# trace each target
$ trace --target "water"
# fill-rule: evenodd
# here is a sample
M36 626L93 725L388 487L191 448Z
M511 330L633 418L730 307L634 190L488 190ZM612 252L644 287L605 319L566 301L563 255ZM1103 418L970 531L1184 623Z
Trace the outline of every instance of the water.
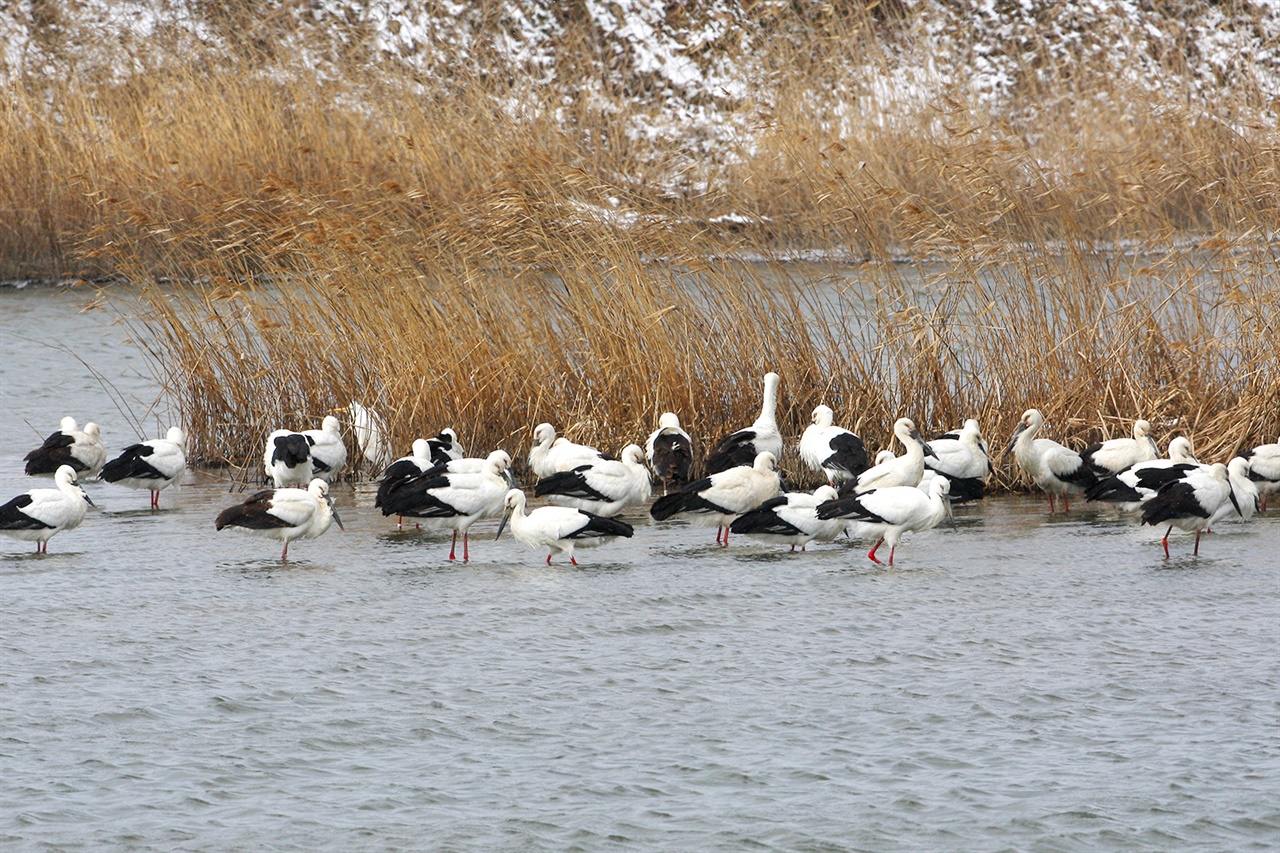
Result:
M1051 518L1033 498L1004 498L958 512L957 527L906 538L893 570L869 564L863 543L836 544L793 555L737 537L728 551L714 547L710 529L640 524L635 539L583 553L583 568L549 567L490 522L477 527L469 566L447 561L448 539L392 531L363 491L336 490L347 531L295 543L283 565L275 543L212 529L213 515L233 500L215 474L201 474L148 512L146 494L91 483L100 510L37 559L30 544L0 538L0 844L4 849L875 850L1273 849L1280 844L1280 524L1276 515L1222 527L1191 558L1189 538L1173 534L1173 559L1164 561L1156 533L1104 509ZM100 382L75 358L18 336L62 341L98 370L138 417L158 396L142 361L103 312L78 313L82 292L0 289L0 497L31 488L19 460L65 413L98 420L113 452L136 437Z

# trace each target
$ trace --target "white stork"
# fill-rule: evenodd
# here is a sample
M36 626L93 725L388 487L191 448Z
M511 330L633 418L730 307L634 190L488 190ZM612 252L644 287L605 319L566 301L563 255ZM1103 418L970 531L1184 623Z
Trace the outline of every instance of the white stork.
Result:
M1092 470L1086 466L1079 454L1053 440L1036 437L1045 422L1042 415L1037 409L1028 409L1023 413L1021 421L1004 453L1005 457L1012 451L1020 468L1048 495L1051 513L1055 511L1055 496L1063 495L1064 512L1069 512L1069 496L1082 494L1098 480Z
M343 528L328 492L328 485L323 479L313 478L306 489L288 487L262 490L252 495L242 503L223 510L215 519L215 529L220 531L228 527L283 542L281 560L287 560L288 543L299 538L315 538L327 531L334 521Z
M663 484L665 490L670 483L682 484L688 481L691 474L693 463L693 453L691 436L681 427L678 416L671 412L665 412L660 416L657 429L649 437L645 446L645 455L655 475Z
M947 478L950 483L950 498L953 503L980 499L984 496L986 480L993 469L988 447L976 419L966 419L961 429L944 435L928 442L928 448L934 453L934 457L926 459L924 463L927 468Z
M826 405L819 405L812 411L812 423L803 432L798 447L801 460L813 471L823 471L830 485L834 486L856 477L868 468L868 455L862 439L850 430L833 425L834 411Z
M727 545L729 536L728 525L738 516L758 507L767 500L778 495L781 489L774 455L768 451L757 454L752 465L741 465L686 484L680 491L658 498L651 507L651 517L660 521L679 515L687 515L697 524L704 526L717 526L717 544Z
M844 519L821 520L817 517L816 510L818 505L837 497L838 493L833 486L823 485L811 493L789 492L767 500L757 508L742 515L731 522L729 530L767 542L789 546L793 552L798 546L803 552L810 541L831 542L845 529Z
M600 516L578 508L555 506L540 507L526 514L526 498L522 490L512 489L506 493L504 500L505 511L496 538L500 537L508 521L516 538L530 547L547 549L546 564L550 565L554 553L567 554L573 566L578 566L574 553L574 547L589 547L601 544L605 539L617 537L630 538L635 530L631 525L618 519Z
M29 490L0 506L0 532L18 539L37 542L37 553L47 553L47 541L59 532L76 528L82 522L87 508L92 502L78 484L76 471L69 465L62 465L54 473L55 488L40 488Z
M1147 420L1139 419L1133 423L1133 438L1115 438L1091 445L1081 452L1081 457L1085 465L1098 477L1111 476L1136 463L1157 460L1160 455L1158 447L1150 436L1151 425Z
M52 475L63 465L69 465L79 474L92 478L98 474L107 460L107 454L98 425L93 422L86 423L83 431L78 428L76 420L69 416L61 419L59 430L49 435L41 445L24 456L26 474L31 476Z
M901 456L893 457L862 472L857 478L852 490L859 493L873 489L894 486L918 487L923 475L925 456L934 454L924 442L913 421L908 418L900 418L894 424L894 435L907 451ZM844 491L851 490L847 484Z
M456 560L456 544L458 533L462 532L464 547L463 561L469 561L469 529L480 518L497 516L502 512L503 498L509 485L503 476L510 464L510 455L498 449L487 456L480 473L452 473L444 466L436 466L409 480L386 496L379 508L384 516L396 515L419 518L425 526L453 531L449 560Z
M778 374L771 372L765 374L761 412L752 426L732 433L719 440L709 452L704 469L709 476L740 466L751 466L760 452L769 452L776 460L782 457L783 443L776 419L777 396L780 379Z
M882 543L890 546L889 565L893 566L895 547L905 533L932 529L947 515L949 483L944 476L934 477L927 493L913 486L892 486L840 497L820 505L817 509L818 519L840 519L857 523L861 535L878 537L867 557L874 562L881 563L875 554Z
M158 509L160 492L180 481L186 470L185 451L185 433L177 426L168 428L165 438L148 440L126 447L122 453L105 465L100 474L100 479L136 490L149 490L151 509Z
M567 471L556 472L539 480L534 489L534 497L547 496L553 503L585 510L595 515L613 517L626 508L647 502L651 494L649 471L645 466L643 452L638 445L630 444L623 449L620 460L599 460L578 465Z

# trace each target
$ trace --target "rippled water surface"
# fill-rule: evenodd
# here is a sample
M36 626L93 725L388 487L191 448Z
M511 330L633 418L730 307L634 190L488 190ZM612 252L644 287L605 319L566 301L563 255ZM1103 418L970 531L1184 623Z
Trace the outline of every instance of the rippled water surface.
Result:
M1280 840L1280 513L1221 527L1192 558L1189 537L1172 536L1173 560L1163 560L1157 533L1105 509L1053 517L1033 498L1003 498L957 512L957 526L907 538L892 569L872 566L863 543L839 543L796 555L738 538L727 551L712 545L712 530L639 523L635 539L584 553L582 569L551 566L488 523L476 527L471 564L449 563L447 538L394 532L363 490L336 489L347 531L296 543L282 565L276 543L213 530L213 516L234 500L216 474L200 474L149 512L146 494L90 483L99 510L37 557L31 544L0 538L0 843L4 849L428 849L911 850L1276 849ZM111 452L138 438L112 398L139 419L158 394L139 357L103 312L80 313L81 292L0 289L0 500L31 487L20 460L66 413L100 422ZM105 386L75 357L38 341L63 343L108 381Z

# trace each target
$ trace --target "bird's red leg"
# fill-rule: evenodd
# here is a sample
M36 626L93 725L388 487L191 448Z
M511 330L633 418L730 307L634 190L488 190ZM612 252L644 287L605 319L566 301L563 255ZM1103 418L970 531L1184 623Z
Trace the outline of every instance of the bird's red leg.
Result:
M1169 557L1169 553L1167 541L1169 535L1172 529L1172 524L1166 531L1166 533L1163 538L1162 541L1166 558L1167 560Z
M876 542L870 552L868 552L868 558L879 565L883 563L876 556L876 552L883 542L883 537L876 540Z
M1064 511L1063 509L1064 514L1069 512L1069 497L1065 493L1063 497Z
M1049 492L1051 493L1047 493L1050 506L1050 511L1052 515L1055 511L1055 499L1053 493Z
M1193 552L1193 556L1198 556L1198 549L1201 533L1200 531L1197 531L1196 536Z
M469 553L468 536L468 532L464 531L463 535L464 547L464 561L469 562Z
M287 539L284 543L284 547L282 553L281 560L283 561L287 560L287 554L288 542Z
M549 552L546 559L546 565L550 566L551 565L552 555L550 551Z
M457 533L456 529L453 533L451 543L451 550L449 556L449 560L455 560L456 541L457 537Z
M891 546L890 554L888 564L890 566L892 566L894 562L894 555L896 546Z
M575 558L571 555L571 564L575 566L575 567L579 565L577 563Z

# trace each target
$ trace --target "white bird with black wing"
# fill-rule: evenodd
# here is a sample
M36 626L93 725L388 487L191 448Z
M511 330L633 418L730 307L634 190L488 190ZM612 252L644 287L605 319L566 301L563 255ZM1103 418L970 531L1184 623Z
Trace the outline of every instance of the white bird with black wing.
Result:
M550 565L554 553L568 554L571 564L578 566L574 553L575 547L594 547L613 537L632 537L634 530L631 525L618 519L600 516L581 509L561 506L543 506L526 513L526 497L520 489L510 489L504 496L505 513L495 539L500 537L509 521L514 537L532 548L547 548L546 564Z
M783 451L783 443L776 419L777 398L780 379L778 374L769 371L764 378L763 396L760 415L750 427L736 431L720 439L710 451L705 464L705 471L708 476L740 466L750 466L760 453L765 452L772 454L775 460L780 459Z
M946 477L950 483L950 498L953 503L980 499L984 496L986 481L993 468L987 443L983 437L977 419L967 419L959 430L944 435L928 442L928 448L934 455L924 460L926 468Z
M1023 413L1020 423L1004 453L1005 457L1012 451L1020 468L1048 495L1051 513L1055 511L1055 496L1063 496L1064 512L1069 511L1069 497L1083 496L1088 488L1096 483L1097 477L1083 461L1080 454L1053 440L1036 437L1044 423L1043 415L1037 409L1028 409Z
M290 542L303 538L316 538L328 530L333 523L344 529L328 493L328 485L323 479L313 478L305 489L291 487L262 490L252 495L242 503L223 510L215 519L215 530L230 528L258 536L274 539L283 543L281 560L287 560L287 553Z
M37 542L37 553L47 553L47 541L59 532L76 528L83 520L87 507L93 503L78 485L77 472L69 465L61 465L54 473L55 488L33 489L12 499L0 507L0 532L18 539Z
M652 518L660 521L679 515L687 516L696 524L703 526L718 526L716 542L727 546L729 535L728 525L738 516L758 507L781 492L781 486L774 455L766 451L757 454L752 465L737 466L687 484L679 491L659 498L653 504L650 511Z
M688 482L691 475L694 458L691 436L681 427L678 416L670 411L660 416L657 430L650 435L646 443L645 455L655 475L664 484L664 490L671 484L682 484Z
M329 415L324 418L320 429L303 430L302 434L311 445L310 451L313 475L330 483L337 478L346 464L348 455L343 436L340 422L334 415Z
M186 438L182 428L170 426L164 438L148 440L128 446L117 457L106 464L99 475L102 480L132 489L150 491L150 508L158 509L160 492L180 481L186 470L185 450Z
M24 458L26 474L31 476L52 475L63 465L68 465L79 474L92 478L98 474L107 460L107 453L98 425L93 422L86 423L84 430L80 430L75 419L69 416L61 419L59 430L49 435L39 447L29 452Z
M1260 445L1239 454L1250 463L1249 477L1256 483L1261 502L1261 509L1265 512L1268 495L1280 492L1280 439L1276 442Z
M528 466L535 476L540 479L560 471L567 470L578 465L606 458L597 448L574 443L563 437L558 438L555 428L549 423L541 423L535 427L533 441L528 457Z
M832 408L820 404L812 411L812 423L803 432L798 446L800 458L811 470L824 472L830 485L834 486L856 477L868 468L868 455L862 439L850 430L833 425L834 415Z
M263 456L264 472L276 488L295 487L306 488L314 477L311 450L311 443L303 433L282 429L271 432L267 438Z
M1156 460L1160 455L1158 447L1150 435L1152 426L1147 420L1139 419L1133 423L1133 438L1116 438L1093 444L1081 451L1081 457L1085 465L1098 477L1105 477L1113 475L1126 468L1137 463Z
M837 490L829 485L818 487L813 493L789 492L767 500L759 507L740 516L730 523L731 532L747 535L765 542L790 546L792 551L798 547L803 551L809 542L831 542L846 528L844 519L819 519L816 512L817 506L837 497Z
M925 470L925 456L933 454L924 442L913 421L908 418L899 418L894 425L894 435L907 451L902 456L892 457L862 472L853 483L845 485L843 491L853 491L860 493L873 489L894 486L918 487Z
M878 537L867 557L874 562L881 563L876 554L883 543L890 546L889 565L893 565L896 546L905 533L933 529L947 516L949 483L945 477L939 476L932 479L927 493L916 487L898 486L881 488L858 494L846 495L820 505L816 510L819 519L841 519L847 522L856 522L859 535Z
M1198 548L1201 535L1211 525L1211 520L1232 512L1243 514L1243 509L1232 486L1230 473L1226 465L1217 463L1188 471L1180 478L1164 486L1142 505L1142 524L1156 526L1168 524L1162 540L1165 556L1169 558L1168 537L1174 526L1188 533L1195 533L1194 555L1198 555Z
M449 559L455 560L458 534L462 534L464 546L463 561L469 561L469 530L476 521L486 517L495 517L502 512L504 495L510 486L504 476L510 464L510 455L498 449L487 456L479 473L456 473L448 471L448 466L436 466L409 480L386 496L379 507L384 516L397 515L420 519L425 526L445 530L451 530L453 534Z
M1086 500L1112 503L1122 510L1129 511L1138 509L1142 503L1157 494L1162 487L1183 477L1189 472L1203 467L1194 456L1191 441L1185 437L1179 436L1171 440L1168 446L1168 458L1137 463L1111 476L1099 480L1085 492Z
M630 444L623 449L620 460L599 460L579 465L567 471L557 472L539 480L534 489L535 497L545 496L553 503L585 510L596 515L610 517L616 515L626 508L647 502L651 494L649 471L645 466L643 452L638 445Z

